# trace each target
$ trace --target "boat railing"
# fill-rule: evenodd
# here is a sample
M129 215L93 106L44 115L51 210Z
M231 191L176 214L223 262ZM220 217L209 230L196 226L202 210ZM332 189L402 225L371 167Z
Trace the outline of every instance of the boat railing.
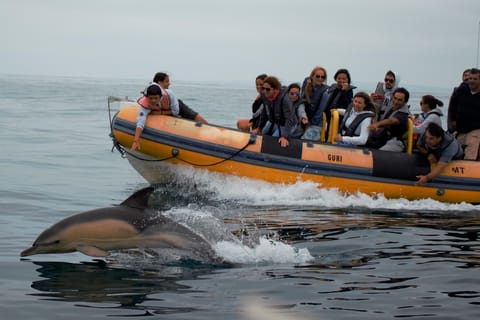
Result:
M408 154L412 154L413 148L413 120L410 118L408 118L408 125L407 138L407 142L406 151Z
M336 135L338 134L339 128L339 114L338 110L334 109L332 109L331 112L331 121L330 119L331 124L329 126L328 138L327 142L331 143L332 145L335 141L334 140Z

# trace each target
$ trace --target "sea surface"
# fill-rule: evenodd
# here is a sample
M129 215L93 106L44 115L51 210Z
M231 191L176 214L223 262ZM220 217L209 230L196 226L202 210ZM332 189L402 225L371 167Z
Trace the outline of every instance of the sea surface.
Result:
M111 145L107 96L138 98L147 81L132 79L93 79L0 75L0 310L2 319L116 319L148 317L152 319L416 319L480 319L480 207L465 203L447 204L429 200L409 201L404 199L388 200L380 195L374 198L361 194L345 196L334 190L326 190L308 182L285 186L187 169L180 170L178 177L167 184L156 186L150 209L167 216L209 240L216 253L229 263L201 261L161 251L156 254L140 251L122 252L106 259L97 259L78 253L42 255L20 258L20 252L29 247L44 229L66 217L83 211L119 204L130 195L148 184ZM234 127L237 119L249 116L252 101L256 93L253 84L174 82L171 90L212 123ZM419 96L430 93L447 103L452 88L427 90L406 86L411 92L412 110L418 109Z

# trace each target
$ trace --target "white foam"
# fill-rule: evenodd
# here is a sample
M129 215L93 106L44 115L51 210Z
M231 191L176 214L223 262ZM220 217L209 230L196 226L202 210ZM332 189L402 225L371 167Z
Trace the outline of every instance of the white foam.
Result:
M237 242L221 241L215 244L214 249L218 255L233 263L246 264L284 264L289 263L300 264L315 260L306 247L298 249L290 245L281 242L268 239L261 237L258 245L252 248L243 245Z
M177 170L178 178L186 183L195 182L197 190L215 194L216 200L235 201L242 204L257 206L284 206L326 208L361 208L395 210L461 211L480 211L480 205L474 205L467 203L450 204L430 199L415 200L411 201L406 199L387 199L380 193L375 196L371 196L361 193L347 195L335 189L324 189L317 183L306 181L300 181L294 184L274 184L263 181L210 172L206 170L197 170L186 167Z

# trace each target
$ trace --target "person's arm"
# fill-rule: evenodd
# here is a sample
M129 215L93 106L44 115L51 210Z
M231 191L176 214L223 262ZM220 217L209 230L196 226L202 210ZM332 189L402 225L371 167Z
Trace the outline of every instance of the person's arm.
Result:
M308 119L307 115L305 111L305 107L304 103L300 103L297 110L297 115L299 122L299 123L306 124L308 123Z
M448 166L448 164L447 162L439 161L435 167L426 175L420 175L416 176L419 180L414 184L418 186L421 185L431 180L440 174L444 168Z
M137 127L135 132L134 139L134 140L130 149L132 151L138 150L142 149L140 147L139 139L141 134L143 130L143 128L139 127Z
M288 96L284 95L282 103L282 107L283 115L285 119L285 130L280 134L287 140L290 136L292 128L296 125L297 125L296 120L297 118L295 114L292 102Z
M391 117L377 122L375 122L370 125L369 124L369 129L373 130L377 130L375 129L386 127L400 123L397 117Z
M178 116L179 114L179 109L180 109L178 100L173 92L167 89L166 90L168 94L168 97L170 101L170 108L173 116Z
M449 103L447 114L447 124L449 132L453 132L452 133L456 131L456 118L457 108L458 104L457 99L458 94L457 93L458 88L455 88L451 96Z

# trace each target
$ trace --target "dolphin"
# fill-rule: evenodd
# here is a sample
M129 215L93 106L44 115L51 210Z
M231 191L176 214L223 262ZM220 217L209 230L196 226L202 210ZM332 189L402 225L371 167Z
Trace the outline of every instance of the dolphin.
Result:
M136 192L124 201L120 205L83 212L69 217L53 225L41 233L31 247L20 253L22 257L38 254L65 253L78 251L86 255L97 257L106 257L111 250L116 250L140 248L174 248L195 252L207 257L214 257L213 250L206 240L189 229L160 214L148 209L148 198L155 188L147 187Z

